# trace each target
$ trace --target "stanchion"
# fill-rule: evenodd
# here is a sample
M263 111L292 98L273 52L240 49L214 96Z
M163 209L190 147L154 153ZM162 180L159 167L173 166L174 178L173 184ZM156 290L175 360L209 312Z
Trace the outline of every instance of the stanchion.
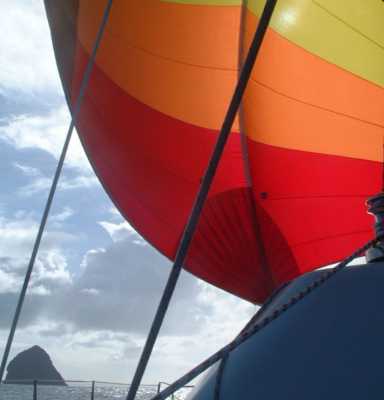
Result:
M34 380L33 383L33 400L37 400L37 380Z
M91 390L91 400L94 400L95 388L95 381L92 381Z

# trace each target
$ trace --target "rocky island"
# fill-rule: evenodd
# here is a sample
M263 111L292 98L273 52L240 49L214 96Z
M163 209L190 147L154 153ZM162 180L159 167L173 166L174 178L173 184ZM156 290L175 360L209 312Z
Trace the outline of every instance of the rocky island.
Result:
M50 357L46 351L40 347L36 345L26 350L21 352L13 359L9 362L7 369L7 375L4 383L29 383L34 380L38 380L40 384L58 385L65 386L66 384L63 378L53 364Z

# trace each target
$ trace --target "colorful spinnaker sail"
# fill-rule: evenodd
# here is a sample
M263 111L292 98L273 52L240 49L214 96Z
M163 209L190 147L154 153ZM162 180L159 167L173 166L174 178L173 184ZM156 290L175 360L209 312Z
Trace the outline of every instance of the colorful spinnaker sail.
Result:
M247 90L239 117L234 126L189 253L185 268L203 279L252 302L261 302L279 285L303 273L337 261L371 237L371 221L363 206L367 197L380 191L383 184L384 102L384 2L377 0L279 0ZM151 243L169 258L173 258L237 79L239 67L255 30L264 0L115 0L98 54L77 127L87 154L101 182L127 220ZM75 103L83 75L107 0L45 0L57 60L68 102Z

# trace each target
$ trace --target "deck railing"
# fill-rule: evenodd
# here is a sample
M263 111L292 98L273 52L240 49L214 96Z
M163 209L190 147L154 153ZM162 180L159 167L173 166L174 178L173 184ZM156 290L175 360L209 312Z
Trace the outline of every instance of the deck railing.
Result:
M116 382L88 380L40 380L5 380L0 384L5 385L32 385L33 388L32 393L32 400L39 400L39 395L38 386L64 386L63 383L69 387L80 387L89 386L89 400L96 400L95 397L97 385L105 387L106 386L124 386L128 389L130 384L126 383ZM159 393L162 389L163 386L169 386L169 383L160 380L157 384L143 384L139 387L146 389L153 389L153 393ZM176 400L179 398L173 394L170 398L170 400ZM189 389L193 388L193 385L187 385L182 388ZM1 392L1 386L0 389Z

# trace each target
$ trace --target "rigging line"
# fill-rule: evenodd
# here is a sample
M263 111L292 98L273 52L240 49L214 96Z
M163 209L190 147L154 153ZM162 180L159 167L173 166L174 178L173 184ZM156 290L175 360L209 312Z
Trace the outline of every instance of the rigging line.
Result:
M255 238L259 253L260 265L262 271L263 271L266 283L270 292L272 291L276 284L274 276L268 260L267 251L264 238L263 238L261 226L259 220L259 216L258 209L262 209L262 206L256 202L254 195L252 192L253 187L249 192L250 199L251 205L251 221L255 235Z
M48 218L52 203L69 145L71 138L88 85L98 49L106 26L112 5L113 0L108 0L99 28L91 55L85 70L81 84L78 97L73 111L71 120L64 143L52 182L50 190L41 220L30 259L21 291L19 297L5 349L3 355L0 367L0 383L2 383L5 369L20 315L31 276L39 248Z
M173 266L169 276L153 321L127 396L126 400L134 400L146 368L174 291L192 239L195 230L217 168L223 152L244 93L265 34L274 10L277 0L267 0L261 17L250 47L240 76L238 81L226 114L214 149L192 209L178 248Z
M249 157L248 140L245 130L245 115L243 102L241 102L239 106L238 116L239 120L239 130L241 146L242 161L244 174L247 187L247 196L249 196L250 208L250 217L260 260L260 266L264 274L268 290L273 290L274 280L269 264L265 244L262 236L257 209L258 205L255 200L252 189L255 189L254 180L252 177ZM245 42L245 33L247 29L247 14L248 0L242 0L241 8L240 21L239 47L238 56L238 64L239 78L243 65L244 56L246 53ZM250 82L252 82L252 78L250 78Z
M301 300L326 282L335 275L342 270L352 261L384 238L384 235L380 235L375 238L356 250L356 251L333 268L324 272L321 276L299 292L291 297L290 299L260 321L256 320L253 326L249 326L231 342L209 357L162 391L154 396L151 400L164 400L217 362L221 360L247 340L272 322Z
M256 203L253 191L255 189L254 180L252 176L249 156L248 141L247 135L245 129L245 113L243 101L241 102L239 106L238 116L239 122L239 130L244 174L247 187L250 205L250 218L252 222L252 226L259 255L260 266L264 274L268 290L273 290L274 284L274 278L270 268L265 245L261 231L258 214L258 207L262 207ZM242 0L241 6L239 44L238 59L238 63L239 79L243 64L243 60L246 53L246 40L247 22L248 0ZM250 77L250 83L254 80Z
M241 146L243 163L243 167L247 186L252 187L252 179L250 170L249 155L247 142L247 138L245 130L244 111L244 106L242 101L239 107L238 115L239 121L239 130L241 142ZM239 48L238 53L238 79L239 79L243 64L244 55L246 50L245 47L245 37L247 17L247 0L242 0L240 16L240 24L239 29L240 31L238 44Z

